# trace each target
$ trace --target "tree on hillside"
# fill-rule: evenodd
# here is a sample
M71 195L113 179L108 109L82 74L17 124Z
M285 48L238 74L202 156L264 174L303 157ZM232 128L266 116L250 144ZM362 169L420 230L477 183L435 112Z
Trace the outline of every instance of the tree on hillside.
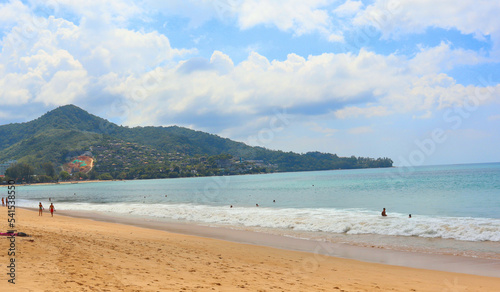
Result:
M8 168L5 173L6 177L10 179L13 179L19 181L31 182L33 174L34 174L34 168L30 165L23 163L16 163Z
M97 179L97 173L94 168L88 173L88 179L93 180Z
M67 172L63 170L63 172L62 170L59 174L59 179L63 181L67 181L67 180L71 179L71 175Z
M46 183L51 182L53 181L53 177L52 177L45 175L37 175L35 181L35 182L40 183Z
M50 177L54 177L56 175L53 163L51 162L46 162L42 163L41 167L45 174L46 175Z
M72 178L73 176L73 180L86 180L88 179L88 175L86 173L80 172L76 172L78 173L73 173Z
M104 173L100 175L99 174L99 179L102 180L113 180L113 178L110 173Z

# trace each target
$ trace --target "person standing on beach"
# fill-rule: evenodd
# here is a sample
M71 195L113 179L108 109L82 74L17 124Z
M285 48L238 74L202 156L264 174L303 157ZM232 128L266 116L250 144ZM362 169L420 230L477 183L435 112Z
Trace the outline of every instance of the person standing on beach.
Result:
M52 217L53 217L53 213L55 210L54 205L53 207L53 203L51 203L49 207L50 212Z
M39 216L42 216L44 208L43 207L42 203L40 201L39 204Z
M387 216L386 212L386 208L383 208L383 210L381 214L381 215L385 217L386 216Z

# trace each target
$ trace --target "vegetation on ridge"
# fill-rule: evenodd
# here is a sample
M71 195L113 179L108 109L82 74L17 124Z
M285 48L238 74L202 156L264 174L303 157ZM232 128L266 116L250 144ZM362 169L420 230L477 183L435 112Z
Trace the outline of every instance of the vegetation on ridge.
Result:
M19 165L6 173L10 177L21 179L19 168L29 172L27 167L31 167L32 173L23 179L30 180L34 174L37 181L48 181L62 179L137 179L196 176L275 172L384 167L391 167L393 162L390 158L339 157L335 154L312 152L304 154L270 150L260 147L253 147L214 135L177 126L165 127L123 127L91 114L73 105L66 105L53 110L30 122L4 125L0 126L0 161L17 160ZM95 159L95 167L88 173L76 173L71 176L61 169L61 165L86 152ZM52 164L52 170L47 166Z

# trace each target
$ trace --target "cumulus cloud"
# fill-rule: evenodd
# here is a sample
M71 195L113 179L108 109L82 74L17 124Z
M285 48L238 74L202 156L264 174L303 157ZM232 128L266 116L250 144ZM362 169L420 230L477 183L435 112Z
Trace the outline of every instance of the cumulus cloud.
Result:
M30 9L26 6L19 0L16 0L5 3L0 3L0 28L3 29L9 28L20 22L20 16L30 15Z
M296 36L301 36L307 34L317 33L323 36L327 40L331 42L340 42L344 41L343 34L334 24L331 11L332 7L337 2L330 0L315 0L309 1L291 0L229 0L207 1L185 0L187 1L159 1L145 0L149 7L165 15L180 15L189 19L191 27L198 27L210 20L215 19L224 23L237 23L238 27L243 30L247 30L259 26L264 26L276 28L282 31L291 33ZM357 1L344 5L343 11L351 10L355 8Z
M307 33L317 32L326 36L329 41L343 41L342 32L335 30L332 24L332 18L328 11L329 6L332 1L324 0L303 1L299 0L287 1L273 0L275 1L257 0L244 1L237 9L238 21L241 28L246 29L259 25L272 25L283 31L290 31L299 36Z
M236 127L271 116L270 109L286 109L289 114L297 116L312 116L327 115L339 119L384 117L396 114L411 114L427 119L432 111L468 104L473 96L479 97L473 100L478 106L497 101L500 93L498 86L463 86L447 75L439 72L439 66L415 67L415 58L420 62L435 63L435 57L424 50L412 59L394 55L385 56L362 50L357 54L325 54L305 57L290 53L284 61L271 60L253 51L247 59L235 65L228 56L216 50L210 60L197 58L180 62L176 68L159 68L140 77L127 79L107 88L112 94L126 96L128 100L137 103L131 107L143 109L131 112L127 120L131 124L167 124L191 120L190 126L201 128L210 123L215 131L227 131L227 124L208 122L214 115L224 121L230 121L230 127ZM139 103L147 98L148 104Z
M471 51L452 48L448 42L434 47L424 47L412 58L394 54L382 55L363 49L356 53L310 55L306 57L291 53L282 61L270 59L256 52L251 52L246 59L236 65L226 53L215 50L210 58L197 57L185 58L196 50L173 48L166 36L154 31L148 32L131 30L113 25L115 16L110 16L109 25L99 30L90 21L91 12L84 12L78 24L53 16L48 17L29 38L21 36L20 43L2 46L0 80L2 87L0 98L4 104L15 98L21 103L36 102L48 105L57 105L77 101L99 91L99 101L117 109L116 114L121 116L123 123L137 125L181 123L200 128L210 125L217 131L224 131L224 125L240 126L251 120L265 119L273 109L286 109L291 114L299 116L328 115L338 119L387 116L395 113L422 112L463 104L478 88L458 84L441 70L484 61L483 57ZM288 22L282 19L282 28L305 32L316 25L309 26L297 21ZM254 17L247 6L245 26L258 25L265 18ZM294 2L290 4L300 6L296 13L307 15L309 7L319 7L327 2L317 1L306 7ZM269 9L277 9L276 2L249 1L244 5L271 5ZM10 30L3 40L6 45L10 36L19 35L20 23ZM491 91L491 97L479 100L483 104L491 101L497 92L493 85L484 90ZM346 8L360 6L346 3ZM217 115L218 123L212 120Z
M427 72L436 72L445 71L465 65L473 65L490 62L490 58L483 56L477 52L470 50L461 49L461 48L452 49L451 44L446 42L442 42L437 47L420 47L420 50L412 60L410 64L412 71L419 75L424 74Z
M103 24L119 24L124 25L129 23L132 19L139 18L146 18L146 12L137 1L129 0L117 0L109 1L89 0L83 1L61 0L54 1L38 0L31 0L30 2L35 12L38 11L42 12L42 15L54 15L58 16L62 13L70 13L80 19L91 20L94 24L97 27Z
M2 89L0 96L3 102L16 98L21 102L37 101L47 104L61 104L74 101L78 97L99 90L136 110L126 119L128 123L146 124L172 121L183 116L208 116L213 112L235 121L247 114L259 118L268 114L270 108L285 108L295 115L312 115L333 113L334 118L377 117L414 111L422 112L462 104L479 88L457 84L452 77L440 72L461 66L487 62L487 58L473 51L453 48L451 44L444 42L434 47L421 47L419 52L411 58L395 54L383 55L362 49L357 53L311 55L306 57L291 52L284 61L271 60L256 52L251 52L248 58L237 64L223 52L215 50L209 59L201 57L185 58L197 50L172 48L168 38L156 31L137 31L124 28L123 24L135 17L146 17L147 12L132 1L111 1L101 7L97 1L89 1L80 7L69 1L60 1L51 10L71 10L80 20L77 24L53 15L40 20L18 1L0 5L0 14L8 14L17 11L38 25L28 36L22 23L6 17L5 25L12 25L3 39L0 74ZM269 25L299 35L316 32L330 35L332 18L327 9L332 4L325 0L307 1L271 1L252 0L232 3L227 9L236 17L241 28L248 29L260 25ZM369 20L368 15L385 12L391 14L394 21L403 22L398 17L413 19L427 7L423 4L414 4L417 11L386 2L377 2L364 8L361 2L348 0L336 8L334 14L350 15L357 13L357 21ZM188 13L187 4L167 1L163 3L149 3L155 7L174 10L166 13ZM401 29L411 32L424 25L415 19L403 25ZM200 11L214 9L208 2L203 2ZM461 9L446 13L460 15L465 6L461 4ZM387 35L396 32L386 27L381 27ZM490 33L486 26L478 25L481 32ZM33 1L35 6L45 7L43 1ZM163 118L160 108L170 116L170 120ZM491 101L492 97L481 99L482 104ZM496 92L496 88L491 86L483 90ZM151 107L142 104L146 99L152 103ZM435 24L445 26L443 19ZM194 18L197 8L192 11Z
M45 18L32 11L21 3L13 2L9 6L5 5L0 6L0 13L24 12L16 16L18 21L2 22L5 34L1 41L2 49L0 56L1 65L0 72L0 103L5 104L14 104L21 105L29 103L43 104L48 107L70 103L83 99L93 99L89 95L114 83L121 82L131 76L139 76L162 64L168 64L178 58L195 52L195 50L172 48L167 37L155 31L148 32L131 30L114 25L136 12L133 8L119 10L122 12L114 12L114 8L119 9L125 2L118 1L106 4L106 10L110 16L102 27L97 27L91 20L92 16L102 8L98 2L86 2L79 11L73 2L59 1L50 7L55 14L59 10L72 10L81 14L80 22L76 23L51 15ZM32 5L48 5L33 0Z
M348 16L352 16L358 13L361 9L363 5L364 4L360 1L353 1L349 0L339 6L333 10L333 13L338 16L346 17Z
M471 34L480 40L484 40L486 36L491 36L494 42L494 52L496 57L500 57L500 19L496 16L500 15L500 3L497 1L479 0L481 1L471 0L458 1L446 0L441 1L423 0L394 1L380 0L376 0L373 4L369 5L363 10L358 13L353 22L358 25L372 25L381 31L384 38L396 38L404 34L423 33L428 28L436 27L446 29L455 29L459 31L463 34Z

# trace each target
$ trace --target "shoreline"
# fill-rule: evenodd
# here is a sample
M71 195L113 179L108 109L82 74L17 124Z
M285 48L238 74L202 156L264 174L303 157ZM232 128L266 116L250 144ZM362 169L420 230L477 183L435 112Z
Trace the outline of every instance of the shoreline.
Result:
M89 183L93 183L106 182L106 180L83 180L85 181L68 181L56 182L36 183L29 184L23 183L16 183L16 186L36 186L55 185L61 185L72 184ZM2 184L4 185L0 185L0 187L7 187L10 185L6 184ZM108 181L121 181L119 180L107 180Z
M366 262L414 268L492 277L500 277L500 260L469 257L457 255L438 254L396 250L378 247L368 247L336 242L319 241L246 230L235 229L224 227L216 227L184 222L169 222L154 220L150 220L140 217L130 217L115 215L108 215L97 212L79 211L69 211L63 210L58 213L64 216L125 225L158 230L185 235L189 235L232 242L262 246L294 251L298 251ZM37 210L26 208L33 211Z
M363 262L307 252L295 251L252 244L173 233L160 230L65 216L56 212L53 218L46 210L41 218L36 212L24 209L16 209L16 229L32 236L15 238L16 254L16 290L35 291L46 289L53 291L158 291L162 290L173 291L328 291L446 291L450 290L471 291L497 291L500 284L500 278L437 271ZM7 228L7 208L0 208L0 225L2 230ZM7 275L0 276L0 291L13 287L7 281ZM0 265L3 270L10 261L6 252L0 252ZM0 237L0 250L7 250L9 246L9 237ZM254 233L249 240L256 240Z

